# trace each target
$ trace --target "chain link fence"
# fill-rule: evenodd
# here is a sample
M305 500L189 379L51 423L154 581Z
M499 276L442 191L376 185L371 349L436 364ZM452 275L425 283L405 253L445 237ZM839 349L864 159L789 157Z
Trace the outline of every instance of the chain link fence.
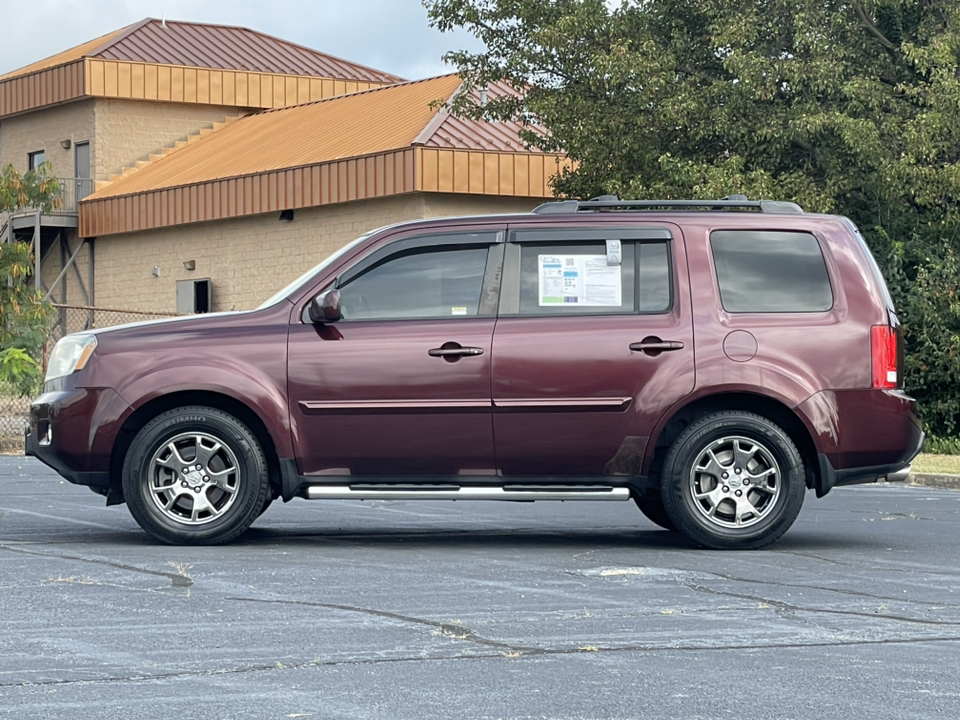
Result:
M164 313L66 305L53 305L57 310L57 315L48 340L45 345L43 361L44 367L56 341L67 334L93 329L174 316L176 313ZM24 429L27 425L29 409L32 398L18 397L0 382L0 452L22 450Z

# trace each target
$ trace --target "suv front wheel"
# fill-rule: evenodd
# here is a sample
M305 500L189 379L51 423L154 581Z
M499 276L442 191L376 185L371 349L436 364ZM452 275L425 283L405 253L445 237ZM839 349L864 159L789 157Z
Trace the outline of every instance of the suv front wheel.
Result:
M755 549L773 543L793 524L802 506L805 489L804 464L794 443L782 429L768 419L752 413L737 411L711 413L690 424L674 441L665 459L661 476L661 491L666 513L679 530L698 543L711 549Z
M238 537L255 521L268 503L270 490L266 459L257 438L243 423L228 413L209 407L194 406L178 408L161 414L146 424L135 437L126 456L122 472L122 483L125 499L134 518L145 531L160 541L171 544L209 545L228 542Z

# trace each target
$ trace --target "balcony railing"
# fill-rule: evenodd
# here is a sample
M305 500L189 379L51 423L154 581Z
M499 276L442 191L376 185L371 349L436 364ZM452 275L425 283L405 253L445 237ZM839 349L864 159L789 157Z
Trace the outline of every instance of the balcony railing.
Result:
M94 192L94 180L90 178L58 178L60 190L50 214L76 215L78 211L78 202Z
M62 216L76 216L78 212L78 202L94 192L96 182L90 178L58 178L60 189L54 200L53 208L46 214ZM22 208L12 212L0 213L0 241L6 240L5 231L9 219L27 215L36 214L37 210L32 208Z

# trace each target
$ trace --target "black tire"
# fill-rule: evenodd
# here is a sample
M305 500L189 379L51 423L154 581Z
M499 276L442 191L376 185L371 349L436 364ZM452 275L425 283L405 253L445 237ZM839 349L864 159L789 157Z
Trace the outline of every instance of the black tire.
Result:
M806 487L803 461L793 441L782 429L768 419L749 412L727 411L707 415L690 424L675 440L665 457L661 479L661 490L665 511L678 530L702 546L713 549L757 549L778 540L795 521L801 509Z
M229 542L239 537L261 514L270 497L270 490L266 458L254 434L240 420L225 412L210 407L190 406L167 411L148 422L136 435L125 457L122 472L122 485L126 502L135 520L151 536L164 543L178 545L209 545Z
M662 528L671 531L676 531L677 529L671 518L670 518L665 509L662 497L659 495L647 495L640 497L634 497L635 501L640 510L645 517L652 522Z

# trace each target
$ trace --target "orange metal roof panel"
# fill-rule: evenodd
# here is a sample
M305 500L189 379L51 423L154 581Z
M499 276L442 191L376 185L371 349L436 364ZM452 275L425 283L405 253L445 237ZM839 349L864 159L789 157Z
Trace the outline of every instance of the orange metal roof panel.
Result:
M401 81L399 77L242 27L157 20L148 18L0 77L6 79L87 57L115 60L218 69L230 69L303 76L326 77L381 83L395 83Z
M92 200L312 164L379 153L411 146L438 112L430 103L447 100L460 85L460 79L454 74L426 80L390 86L298 106L249 115L198 141L151 163L140 170L115 182L91 196Z
M7 73L0 76L0 80L4 80L75 61L85 57L124 34L136 25L134 23L87 42Z
M351 62L262 33L241 27L157 20L151 19L135 31L115 41L95 56L99 58L208 68L231 69L294 75L329 77L375 82L394 83L403 80L397 76Z
M445 113L438 125L425 137L420 138L425 147L467 150L487 150L501 152L528 152L527 148L518 133L525 128L543 135L544 129L538 126L525 126L513 121L505 122L492 122L472 120ZM487 96L491 99L507 94L516 95L516 91L501 82L487 86ZM475 91L471 94L475 100L479 100L479 93Z

